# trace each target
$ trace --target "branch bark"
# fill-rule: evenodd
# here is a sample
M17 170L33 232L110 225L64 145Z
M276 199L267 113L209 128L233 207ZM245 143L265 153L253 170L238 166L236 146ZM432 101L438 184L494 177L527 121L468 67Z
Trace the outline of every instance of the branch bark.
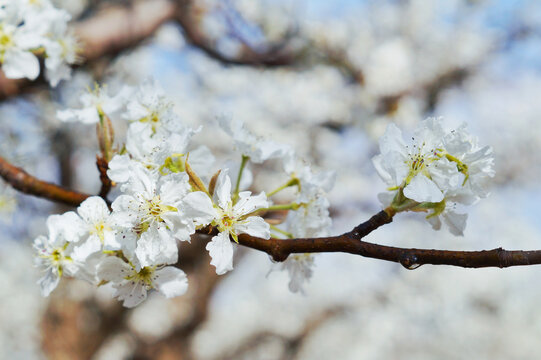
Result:
M96 155L96 165L98 169L100 175L100 179L101 185L99 195L101 197L107 202L107 197L113 185L107 174L108 167L108 163L102 156Z
M254 249L267 253L276 261L285 261L290 254L305 253L342 252L382 260L399 263L408 269L414 269L424 264L439 265L448 265L467 268L505 267L518 266L537 265L541 264L541 250L524 251L520 250L506 250L500 247L492 250L472 251L457 251L426 249L403 248L381 245L362 241L363 238L381 226L392 222L394 214L385 211L381 211L365 222L359 225L349 232L336 236L316 238L279 239L273 238L267 240L243 234L238 237L239 244ZM0 157L0 176L15 189L28 194L73 206L77 206L90 195L66 189L57 185L42 181L34 177ZM209 234L204 229L199 232Z
M514 266L541 265L541 250L524 251L518 250L511 251L500 248L478 251L457 251L426 249L403 248L381 245L367 242L360 240L379 227L392 221L392 216L383 211L377 214L351 231L338 236L316 238L278 239L271 239L267 240L246 235L239 236L239 244L268 253L276 261L284 261L289 254L298 253L341 252L382 260L399 263L408 269L414 269L424 264L439 265L448 265L467 268L478 268L495 267L504 268Z
M77 206L86 199L90 195L70 190L57 185L40 180L29 174L22 169L11 164L0 156L0 177L2 178L15 189L26 194L31 195L72 206Z

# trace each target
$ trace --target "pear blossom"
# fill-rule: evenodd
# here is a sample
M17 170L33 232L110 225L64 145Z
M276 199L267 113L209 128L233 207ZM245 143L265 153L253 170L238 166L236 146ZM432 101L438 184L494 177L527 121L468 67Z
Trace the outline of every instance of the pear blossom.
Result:
M164 90L153 80L146 80L137 90L133 95L127 104L126 109L122 116L131 123L131 127L135 128L139 131L148 131L152 135L166 136L172 133L186 133L186 130L179 120L173 110L174 104L166 95Z
M447 200L438 205L444 209L437 209L431 214L427 216L427 220L432 226L434 230L440 230L442 225L442 219L447 226L449 230L453 235L458 236L463 236L468 216L467 214L458 213L456 210L456 203L451 202Z
M80 98L81 108L77 109L67 109L57 111L57 116L61 121L70 122L81 122L85 124L94 124L99 122L101 117L105 115L110 117L115 115L125 104L125 100L129 95L130 89L125 87L116 96L110 96L106 87L100 87L96 86L94 90L84 93Z
M185 161L188 154L190 165L198 174L207 175L211 172L210 168L214 161L214 157L210 151L206 146L201 146L191 151L187 151L191 137L198 131L188 128L184 128L183 132L171 134L167 137L152 136L146 131L130 126L127 136L126 149L125 153L121 155L115 155L109 164L108 176L114 181L118 183L124 183L129 180L132 168L138 163L151 170L157 170L164 174L185 171Z
M45 60L46 76L51 86L56 87L61 80L67 80L71 78L72 69L70 65L76 64L80 59L78 55L80 46L75 36L66 30L57 30L49 41L44 45L48 56Z
M23 0L7 2L0 6L0 60L3 70L8 78L27 78L33 81L39 75L40 69L37 54L43 54L45 58L45 65L49 82L52 86L56 86L61 79L68 79L71 75L70 65L76 62L77 58L76 53L77 47L75 38L70 34L67 25L71 17L65 10L55 8L50 1L42 0Z
M314 255L307 253L305 254L293 254L288 257L283 263L279 264L281 269L287 271L289 275L290 279L288 286L290 291L294 293L301 292L299 293L304 294L304 284L311 278L313 274L314 260Z
M385 133L381 138L379 142L381 154L374 157L373 162L376 169L381 178L393 189L403 187L404 196L418 202L441 202L445 195L431 177L438 174L438 167L436 163L439 159L434 154L442 145L444 132L438 119L430 118L422 122L415 132L412 146L408 146L404 141L400 129L393 124L389 124ZM441 175L442 180L449 178ZM457 170L456 176L460 176Z
M131 308L136 306L146 299L148 291L155 289L167 298L170 298L182 295L187 292L188 283L186 274L180 269L170 266L151 266L139 268L135 267L131 262L127 262L115 256L111 256L104 259L98 266L97 275L100 280L112 282L116 291L113 296L122 301L125 307Z
M130 228L139 236L136 242L135 253L142 267L157 263L168 264L176 262L178 258L178 252L176 240L190 241L190 236L195 230L193 223L187 222L179 211L181 201L190 189L187 174L173 174L163 177L159 177L157 172L152 172L142 167L135 167L133 171L132 178L124 190L124 194L119 196L112 204L113 214L121 227Z
M25 14L19 7L20 5L13 3L0 11L0 62L2 65L2 69L6 77L15 79L22 78L27 78L34 81L38 76L40 70L38 58L32 52L33 49L39 48L44 40L43 32L37 30L37 22L35 17L25 19L21 16Z
M440 229L443 220L454 235L462 236L466 225L467 215L455 211L456 204L469 205L488 195L488 183L495 173L492 150L489 146L481 147L477 144L477 139L467 132L465 123L456 130L448 131L443 130L441 119L429 118L421 123L419 128L415 131L414 143L411 148L403 141L400 130L394 125L390 124L380 142L381 153L372 159L379 176L389 185L390 193L379 194L380 201L386 206L391 206L400 211L405 199L412 199L414 203L408 203L406 209L430 212L427 219L435 229Z
M261 163L268 159L281 157L286 155L289 150L289 147L263 138L257 137L245 128L244 124L239 120L234 120L224 116L218 119L219 124L226 133L232 137L236 148L242 155L248 157L253 163Z
M445 152L449 153L459 169L465 176L463 186L455 193L463 195L467 194L474 197L484 198L488 196L489 192L488 188L491 180L495 176L494 163L494 157L492 153L492 148L489 146L479 147L477 138L468 133L466 129L467 125L464 123L457 129L448 133L443 139Z
M201 191L192 192L183 199L183 209L186 217L193 219L196 226L205 226L210 224L217 227L219 234L213 237L206 247L212 259L211 264L216 267L216 273L220 275L233 269L233 246L230 240L230 236L237 242L238 235L243 233L266 239L270 238L270 227L260 216L250 216L253 212L268 207L269 203L264 192L252 197L249 191L240 192L237 203L233 204L231 193L231 183L227 169L222 169L217 179L212 200L208 195Z
M314 199L318 193L324 194L330 191L333 187L336 179L336 175L334 171L322 171L314 173L308 164L303 160L299 158L291 151L286 153L283 159L283 164L285 172L290 176L290 184L298 186L299 192L297 202L303 203L307 203Z
M81 265L72 259L73 244L70 240L74 234L71 229L65 227L73 219L72 214L67 213L63 215L52 215L47 219L48 237L41 235L34 240L33 246L36 252L35 263L40 270L45 273L38 281L43 296L48 296L57 286L62 275L75 276L83 272Z
M75 241L75 245L73 251L73 258L84 262L88 256L102 250L118 250L120 246L116 239L114 227L116 223L111 215L107 205L101 197L97 196L93 196L82 202L77 209L78 217L72 220L67 226L76 227L74 231L79 234L79 240Z

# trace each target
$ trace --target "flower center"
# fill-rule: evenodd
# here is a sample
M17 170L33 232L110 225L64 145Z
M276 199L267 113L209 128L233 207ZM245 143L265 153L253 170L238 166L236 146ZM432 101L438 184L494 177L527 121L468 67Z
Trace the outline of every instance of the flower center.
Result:
M155 265L154 267L146 267L142 268L139 272L133 271L133 273L125 278L127 280L135 281L144 283L147 287L148 288L153 288L152 279L152 277L156 269Z
M167 212L178 210L171 206L165 205L163 204L159 195L155 195L152 199L142 199L142 209L144 214L140 225L140 229L141 233L147 230L149 226L153 223L159 222L163 222L162 215ZM135 231L139 233L137 228Z
M4 59L5 53L8 49L14 45L13 36L12 31L10 31L6 30L4 26L0 25L0 62L4 63Z
M105 231L109 231L112 229L108 226L102 221L95 224L91 227L90 232L93 235L95 235L99 237L102 243L104 242L104 233Z

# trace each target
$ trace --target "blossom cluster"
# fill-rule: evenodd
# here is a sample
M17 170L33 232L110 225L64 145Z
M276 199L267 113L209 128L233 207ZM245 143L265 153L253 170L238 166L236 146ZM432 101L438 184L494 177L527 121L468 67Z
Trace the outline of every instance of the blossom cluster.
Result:
M494 160L491 147L478 145L478 140L467 132L465 124L452 131L445 131L441 118L428 118L420 123L414 134L410 146L404 141L400 129L393 124L389 125L379 141L380 153L373 158L373 163L379 175L389 187L388 191L379 195L381 202L396 212L403 211L414 211L429 212L427 219L436 230L440 230L443 219L452 234L462 236L466 225L467 214L457 212L457 206L471 205L488 195L488 186L491 179L495 175Z
M198 230L214 234L206 246L217 274L221 275L233 269L234 250L240 235L245 234L263 239L326 236L331 223L326 195L334 183L333 172L316 173L287 146L253 135L241 122L226 118L217 119L218 124L231 138L231 145L239 154L240 160L213 170L215 158L206 146L192 147L191 140L200 130L184 126L174 111L172 103L161 88L152 81L146 81L137 89L125 87L112 97L104 86L81 95L81 108L58 111L60 120L97 124L102 155L108 158L108 176L122 192L109 205L99 196L88 197L75 211L50 216L47 222L49 235L36 238L37 263L46 274L39 281L43 295L49 295L64 274L100 285L110 283L116 289L115 296L128 307L134 307L146 298L147 292L154 289L169 298L185 293L188 285L186 275L179 267L179 242L188 242ZM283 184L268 192L253 193L247 190L250 186L249 163L262 163L270 159L282 162L285 175ZM302 292L302 284L311 276L313 263L312 254L294 256L279 265L291 275L290 290ZM126 144L115 149L112 123L117 120L128 122ZM297 194L291 203L275 204L273 196L287 188L293 188ZM265 219L264 215L279 210L289 212L281 219Z
M68 29L68 23L71 17L65 10L54 7L50 0L2 0L0 4L0 63L3 71L7 78L17 79L24 78L35 80L41 71L38 56L43 56L45 60L46 76L51 85L55 86L62 80L70 79L71 71L70 66L78 61L77 51L78 49L77 42Z

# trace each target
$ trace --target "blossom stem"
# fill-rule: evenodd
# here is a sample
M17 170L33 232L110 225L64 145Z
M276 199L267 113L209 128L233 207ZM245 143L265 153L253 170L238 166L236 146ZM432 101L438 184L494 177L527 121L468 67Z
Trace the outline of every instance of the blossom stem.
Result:
M283 235L290 239L293 239L294 237L292 233L285 231L281 229L274 225L270 225L270 228L278 233Z
M294 202L293 203L287 204L273 205L266 208L260 209L258 210L261 211L271 211L290 210L296 210L303 204L299 204Z
M242 154L242 158L237 178L233 196L233 202L234 204L238 200L240 184L243 172L247 162L249 160L249 156L243 155Z
M270 197L283 190L287 188L298 184L299 182L297 178L293 178L281 186L272 191L268 193L267 192L267 197Z

